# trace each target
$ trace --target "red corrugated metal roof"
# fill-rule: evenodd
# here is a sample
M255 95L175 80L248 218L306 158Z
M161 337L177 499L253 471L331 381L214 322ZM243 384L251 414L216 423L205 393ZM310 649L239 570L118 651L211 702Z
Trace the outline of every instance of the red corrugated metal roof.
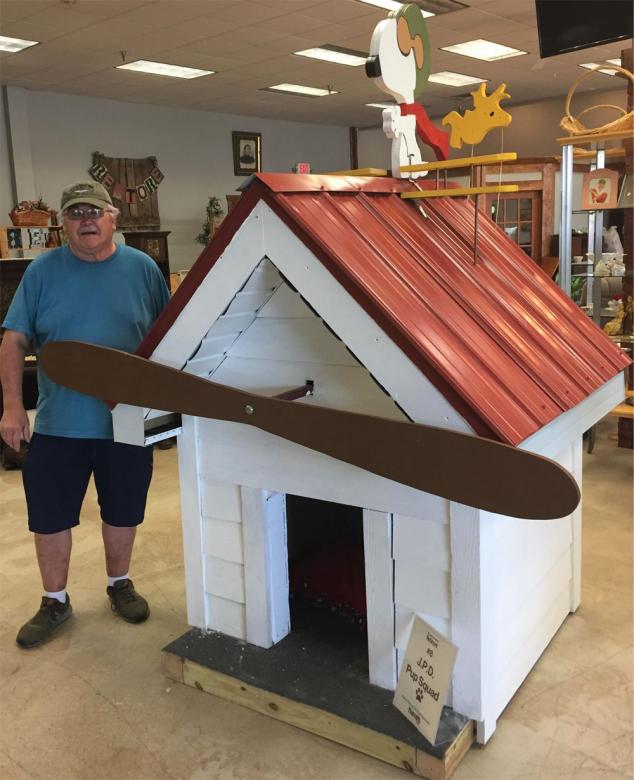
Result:
M179 289L139 352L149 355L256 202L262 197L309 247L338 280L479 433L516 445L567 410L573 407L628 365L629 361L592 322L492 220L480 215L477 262L473 255L474 204L463 198L441 198L415 202L398 197L401 191L417 187L434 188L434 181L413 183L394 179L259 173ZM422 203L426 217L416 207Z

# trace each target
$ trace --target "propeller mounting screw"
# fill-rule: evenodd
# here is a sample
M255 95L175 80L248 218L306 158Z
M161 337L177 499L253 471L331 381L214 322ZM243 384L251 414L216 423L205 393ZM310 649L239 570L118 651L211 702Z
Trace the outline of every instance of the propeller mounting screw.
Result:
M245 411L247 415L252 415L254 412L254 408L252 405L248 404L246 405L245 406Z

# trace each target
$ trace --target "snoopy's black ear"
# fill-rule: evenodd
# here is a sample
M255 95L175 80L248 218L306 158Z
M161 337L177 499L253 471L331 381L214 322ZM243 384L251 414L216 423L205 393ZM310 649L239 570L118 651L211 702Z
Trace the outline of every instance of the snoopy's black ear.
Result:
M381 76L381 67L379 57L377 54L366 59L365 65L365 69L366 75L370 78L376 78Z

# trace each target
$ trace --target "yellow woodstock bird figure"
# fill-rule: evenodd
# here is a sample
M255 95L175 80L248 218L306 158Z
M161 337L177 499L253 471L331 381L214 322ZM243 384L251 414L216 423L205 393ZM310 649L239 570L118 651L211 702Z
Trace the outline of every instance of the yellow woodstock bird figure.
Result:
M485 83L483 81L477 91L472 92L474 108L466 111L464 115L460 115L457 111L451 111L442 120L442 125L451 125L450 146L459 150L464 143L475 145L482 141L489 131L497 127L506 127L512 122L512 116L499 106L500 101L512 97L505 92L506 84L502 83L492 94L487 96Z

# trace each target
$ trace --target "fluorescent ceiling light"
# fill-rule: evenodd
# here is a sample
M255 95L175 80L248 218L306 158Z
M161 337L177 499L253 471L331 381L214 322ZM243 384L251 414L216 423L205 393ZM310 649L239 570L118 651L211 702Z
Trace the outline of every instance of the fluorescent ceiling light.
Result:
M440 48L443 50L456 54L490 62L527 54L527 52L482 39L477 39Z
M484 82L487 79L446 71L435 73L429 75L429 82L451 86L460 87Z
M368 55L366 53L326 44L322 46L294 52L295 55L322 60L355 67L364 65Z
M287 83L282 83L266 88L266 90L289 93L312 97L321 97L339 93L337 91Z
M35 45L39 43L38 41L33 41L9 37L0 35L0 51L4 51L14 53Z
M588 63L580 64L580 67L591 69L596 69L601 67L600 72L610 76L614 76L617 72L617 71L610 69L606 67L602 67L603 63L595 63L592 62ZM620 66L621 64L621 59L619 58L606 60L605 62L615 65Z
M387 108L391 108L397 105L396 103L392 103L384 102L385 103L377 102L374 102L370 103L364 104L369 107L374 107L383 109Z
M381 8L390 11L399 9L405 3L394 0L359 0L361 2ZM421 8L422 15L426 18L434 16L435 14Z
M191 79L213 74L216 71L211 71L191 68L163 63L142 60L138 60L133 62L117 66L117 69L121 69L179 78Z

